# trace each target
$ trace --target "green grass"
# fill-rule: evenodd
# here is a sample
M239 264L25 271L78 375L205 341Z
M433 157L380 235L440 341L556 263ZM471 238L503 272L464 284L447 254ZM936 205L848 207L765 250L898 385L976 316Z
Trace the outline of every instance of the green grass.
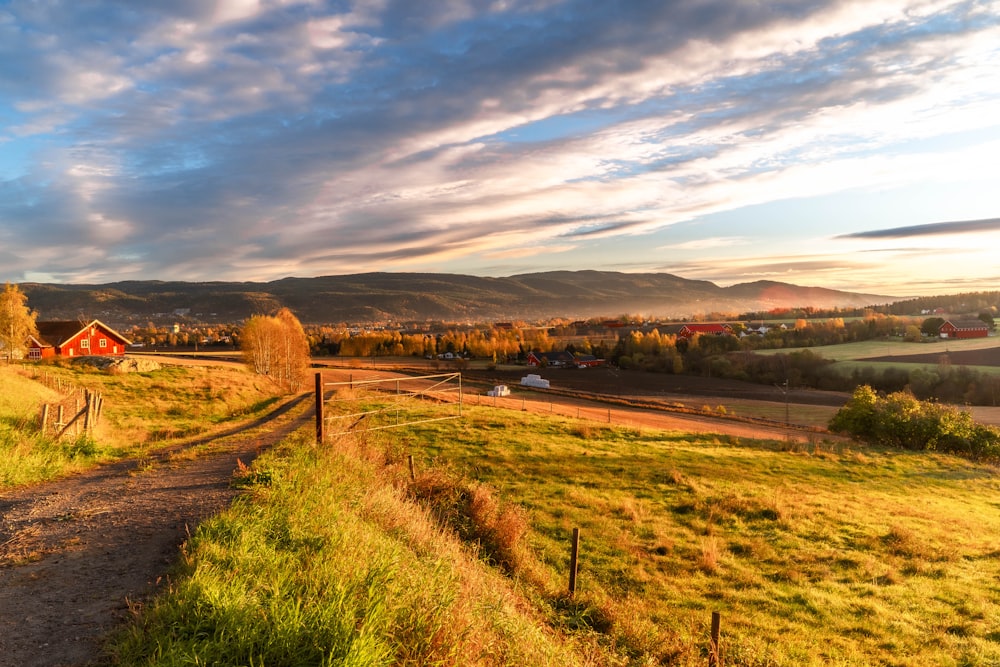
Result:
M257 460L255 470L267 470L267 484L258 486L223 514L201 525L184 549L184 562L166 591L111 646L114 664L127 665L566 665L587 664L584 650L550 632L530 611L530 603L508 580L476 558L473 551L442 530L389 474L384 452L349 439L322 451L310 446L308 429Z
M835 362L831 367L842 375L848 376L855 372L868 368L880 372L890 369L894 369L909 372L918 369L934 373L940 371L940 365L936 364L862 360L847 360ZM964 365L960 367L986 375L1000 375L1000 367L979 365Z
M238 367L205 367L167 366L149 373L114 374L66 363L34 363L21 366L0 366L0 488L19 486L53 478L106 461L129 456L140 456L182 438L207 433L233 419L261 412L275 400L272 386ZM67 433L58 442L54 437L57 404L63 403L65 422L83 405L82 394L85 389L103 397L102 418L92 434ZM38 427L42 404L51 405L49 430L43 435Z
M444 423L412 430L407 441L427 465L456 465L525 506L532 528L527 539L541 562L550 594L565 585L569 535L575 526L583 531L579 602L625 653L668 664L701 664L711 610L722 612L729 665L999 664L1000 646L995 628L1000 618L1000 553L992 537L1000 527L996 470L951 458L820 446L812 451L789 451L784 443L755 443L679 434L628 430L508 413L470 410L466 424Z
M578 665L705 665L711 611L721 612L724 664L731 666L872 665L1000 665L1000 552L995 537L1000 529L1000 480L995 469L944 456L816 443L807 445L612 427L604 424L468 406L463 419L340 438L327 448L313 448L308 431L258 460L249 479L259 483L233 510L201 526L185 549L185 563L166 592L115 647L119 665L223 664ZM566 595L571 529L582 530L577 595ZM415 479L410 480L407 455L415 456Z
M947 351L953 352L991 348L1000 346L1000 338L996 337L974 339L928 339L921 342L907 342L900 339L863 341L833 345L816 346L805 348L793 348L758 350L754 353L764 355L784 354L804 350L809 350L827 359L838 361L860 360L880 357L943 353Z
M0 489L21 485L42 479L49 479L69 471L92 465L96 449L93 439L85 437L67 437L58 443L52 437L41 434L39 426L42 404L56 402L61 398L57 392L20 374L15 366L1 365L0 370Z

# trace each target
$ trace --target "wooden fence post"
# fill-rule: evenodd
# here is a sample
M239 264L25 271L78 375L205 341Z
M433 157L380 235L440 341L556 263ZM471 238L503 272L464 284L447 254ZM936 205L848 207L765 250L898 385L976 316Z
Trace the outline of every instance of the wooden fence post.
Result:
M408 456L408 460L409 470L411 482L415 480L415 475L413 459L413 455L412 454Z
M88 389L85 393L84 420L83 428L85 433L90 433L92 426L92 395Z
M40 422L40 427L41 433L44 437L46 431L49 413L50 406L46 402L42 407Z
M574 527L572 534L571 554L569 578L569 593L572 598L575 594L577 579L580 529Z
M325 438L324 427L325 423L322 372L315 372L315 412L316 444L319 445L323 444ZM352 388L353 386L353 377L352 379Z
M720 633L721 617L719 612L712 612L711 629L711 636L709 652L709 667L722 667L720 648Z

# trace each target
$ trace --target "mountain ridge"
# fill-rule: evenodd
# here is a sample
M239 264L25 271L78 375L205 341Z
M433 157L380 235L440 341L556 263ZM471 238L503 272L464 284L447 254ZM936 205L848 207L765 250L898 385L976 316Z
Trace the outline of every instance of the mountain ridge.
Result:
M503 277L482 277L463 274L379 272L311 277L288 277L266 282L123 281L101 284L21 283L21 288L40 320L97 318L115 324L188 317L207 323L233 322L288 306L305 323L436 321L468 321L539 320L557 317L580 319L627 314L676 319L714 312L745 312L809 306L817 308L854 308L893 302L895 297L856 293L770 281L759 281L722 287L708 281L687 279L670 273L631 273L585 270L529 273Z

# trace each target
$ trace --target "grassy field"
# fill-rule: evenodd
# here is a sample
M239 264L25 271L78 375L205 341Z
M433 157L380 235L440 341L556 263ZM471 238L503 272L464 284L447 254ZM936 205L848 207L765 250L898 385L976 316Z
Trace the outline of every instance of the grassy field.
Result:
M767 350L759 350L754 353L765 355L772 354L782 354L807 349L827 359L838 361L848 361L868 359L889 356L901 356L943 353L947 351L954 352L966 350L979 350L1000 347L1000 337L993 337L973 339L928 339L921 342L907 342L902 339L860 342L810 347Z
M813 452L788 451L779 443L724 441L685 434L627 431L565 421L474 413L464 425L445 423L410 433L409 446L422 453L426 465L455 465L526 506L532 528L529 540L547 572L548 589L555 590L565 578L568 537L573 526L581 528L585 543L581 582L591 613L627 651L669 664L698 664L698 649L712 610L721 610L727 626L728 665L855 665L1000 664L1000 590L994 582L1000 571L1000 552L994 536L1000 525L1000 513L994 499L1000 484L995 469L945 457L820 446Z
M626 428L470 406L462 419L345 437L323 448L312 448L308 434L257 461L255 479L266 479L231 512L199 530L187 548L184 570L118 648L124 664L186 664L184 656L205 656L212 664L501 665L705 665L711 611L721 612L726 666L877 665L1000 665L1000 555L997 469L948 457L821 444L808 446ZM571 529L582 530L577 596L566 595ZM407 455L414 456L414 478L408 472Z
M167 366L152 372L115 375L89 367L64 363L43 363L0 367L0 488L16 486L56 477L99 462L130 456L139 456L180 438L206 433L227 420L255 413L270 405L276 398L273 387L239 367L199 367ZM45 435L39 429L41 405L53 405L51 420L55 420L55 404L63 404L66 422L81 404L84 389L103 396L104 404L100 424L91 434L70 432L57 441L51 423Z

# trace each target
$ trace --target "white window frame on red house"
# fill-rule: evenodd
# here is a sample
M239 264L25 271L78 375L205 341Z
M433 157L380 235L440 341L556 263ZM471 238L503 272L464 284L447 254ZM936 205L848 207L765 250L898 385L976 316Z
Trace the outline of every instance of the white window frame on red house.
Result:
M99 347L103 349L107 348L107 339L103 338L99 339Z
M80 345L81 349L90 349L90 343L89 339L81 339L80 341Z

